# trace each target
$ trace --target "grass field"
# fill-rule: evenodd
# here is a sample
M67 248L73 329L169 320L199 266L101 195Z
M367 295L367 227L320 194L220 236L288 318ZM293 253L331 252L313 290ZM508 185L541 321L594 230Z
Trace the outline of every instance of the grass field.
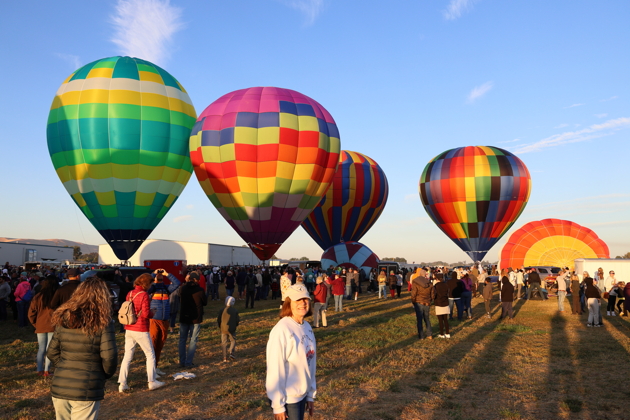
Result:
M363 294L358 301L346 301L343 313L328 310L329 327L315 330L318 349L318 390L314 419L630 419L630 413L626 408L630 399L630 324L627 318L604 316L604 328L586 328L586 316L571 315L568 301L563 314L558 313L556 300L515 302L516 319L499 321L499 301L493 301L493 319L485 319L482 299L473 299L474 319L451 323L451 340L437 339L437 319L432 315L434 340L417 340L414 311L405 291L402 298L384 301L371 294ZM242 321L237 334L237 361L225 364L222 360L216 315L223 302L209 302L195 359L195 379L175 381L169 376L165 387L152 391L147 391L144 355L137 349L130 377L131 392L119 395L115 376L108 382L100 413L100 419L273 419L265 394L265 347L269 331L277 321L279 301L258 301L254 310L245 310L243 301L236 302ZM47 379L36 376L35 357L38 346L32 328L18 330L14 322L0 323L0 419L55 419ZM170 375L178 372L177 332L168 338L160 368ZM121 360L124 336L119 333L118 341Z

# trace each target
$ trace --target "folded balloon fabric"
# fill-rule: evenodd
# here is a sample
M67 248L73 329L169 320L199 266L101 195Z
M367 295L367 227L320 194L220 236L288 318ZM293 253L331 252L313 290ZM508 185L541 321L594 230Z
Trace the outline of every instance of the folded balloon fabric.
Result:
M180 372L172 375L174 379L174 380L185 379L192 379L196 377L196 375L192 373L188 372Z

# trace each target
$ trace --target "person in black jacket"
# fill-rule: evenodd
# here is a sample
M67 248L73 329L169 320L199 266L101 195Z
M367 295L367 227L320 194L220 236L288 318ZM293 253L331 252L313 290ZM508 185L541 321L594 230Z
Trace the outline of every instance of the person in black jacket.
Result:
M507 276L503 276L501 280L502 284L500 295L501 295L502 313L500 319L502 319L508 315L511 320L513 317L513 310L512 306L514 298L514 287L509 280Z
M437 282L434 287L434 294L433 298L435 303L435 313L438 318L440 331L439 338L450 338L448 316L450 312L449 305L449 289L447 284L443 280L443 274L438 272L435 276ZM443 333L445 329L446 333Z
M105 381L114 375L117 367L117 353L114 324L112 320L111 307L108 288L104 282L96 277L90 277L78 286L68 301L61 305L53 315L51 322L56 329L47 351L47 356L56 368L51 387L52 400L58 419L80 418L85 419L96 419L104 395Z
M71 298L71 297L80 284L80 279L78 270L74 269L69 269L66 273L66 275L68 282L57 289L50 304L51 309L56 309ZM109 290L108 295L109 297Z
M181 288L180 323L179 355L180 363L180 367L194 367L193 360L204 314L203 307L207 305L207 297L203 289L198 285L199 277L198 273L193 271L186 276L186 283ZM190 337L190 341L187 348L186 343Z

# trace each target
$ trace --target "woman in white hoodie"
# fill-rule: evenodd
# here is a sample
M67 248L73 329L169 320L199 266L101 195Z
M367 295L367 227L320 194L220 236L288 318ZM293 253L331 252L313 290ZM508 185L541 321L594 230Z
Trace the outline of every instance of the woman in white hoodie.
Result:
M311 306L309 293L305 285L297 284L286 289L286 297L280 312L280 320L270 332L266 356L267 366L266 385L267 395L271 402L275 420L283 420L287 418L294 420L303 420L307 409L312 417L316 388L316 343L312 328L304 319L311 314Z

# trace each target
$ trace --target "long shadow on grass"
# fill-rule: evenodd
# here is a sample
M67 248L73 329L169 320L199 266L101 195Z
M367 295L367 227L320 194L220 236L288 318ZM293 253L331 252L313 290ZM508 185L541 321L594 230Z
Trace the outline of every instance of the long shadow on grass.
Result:
M581 378L577 376L576 356L575 352L569 345L569 338L566 331L567 321L562 315L556 314L551 319L551 336L549 350L549 357L548 376L545 386L540 389L541 395L539 395L540 401L545 401L549 398L547 394L560 394L561 400L550 403L546 405L545 409L553 418L557 418L560 414L560 409L561 403L565 409L568 408L574 412L579 412L582 408L582 402L586 397L574 390L581 388Z
M506 321L491 326L487 334L493 333L490 339L484 346L483 352L475 358L475 362L468 366L464 366L462 370L466 370L471 374L458 378L458 386L444 391L435 390L440 396L443 402L441 408L448 411L448 418L468 418L472 414L465 411L476 405L469 402L470 393L466 388L471 386L478 389L480 383L492 393L500 393L510 388L512 380L508 374L511 370L512 362L507 352L510 343L514 337L514 333L518 331L518 325ZM444 411L435 410L431 418L443 418ZM451 384L452 378L447 378L445 373L439 376L442 381L449 380ZM487 413L487 410L483 410L487 414L499 416L499 413Z
M390 385L390 389L404 388L413 387L419 389L419 399L424 392L426 394L430 392L432 387L437 383L441 381L448 371L456 366L472 349L477 343L485 339L488 335L492 333L499 324L492 322L480 326L477 330L470 333L465 338L453 345L443 348L441 352L433 352L431 361L423 365L414 373L405 374L400 378ZM405 347L417 342L417 338L413 337L395 344L385 349L379 349L379 354L386 354L387 352ZM395 395L390 392L381 392L376 402L386 403ZM356 410L348 412L346 418L361 418L360 413L354 413L362 407L357 407ZM356 364L363 365L370 362L374 355L369 355ZM394 417L398 417L402 412L391 413ZM446 401L444 406L447 410L450 406ZM458 408L454 406L450 408Z

